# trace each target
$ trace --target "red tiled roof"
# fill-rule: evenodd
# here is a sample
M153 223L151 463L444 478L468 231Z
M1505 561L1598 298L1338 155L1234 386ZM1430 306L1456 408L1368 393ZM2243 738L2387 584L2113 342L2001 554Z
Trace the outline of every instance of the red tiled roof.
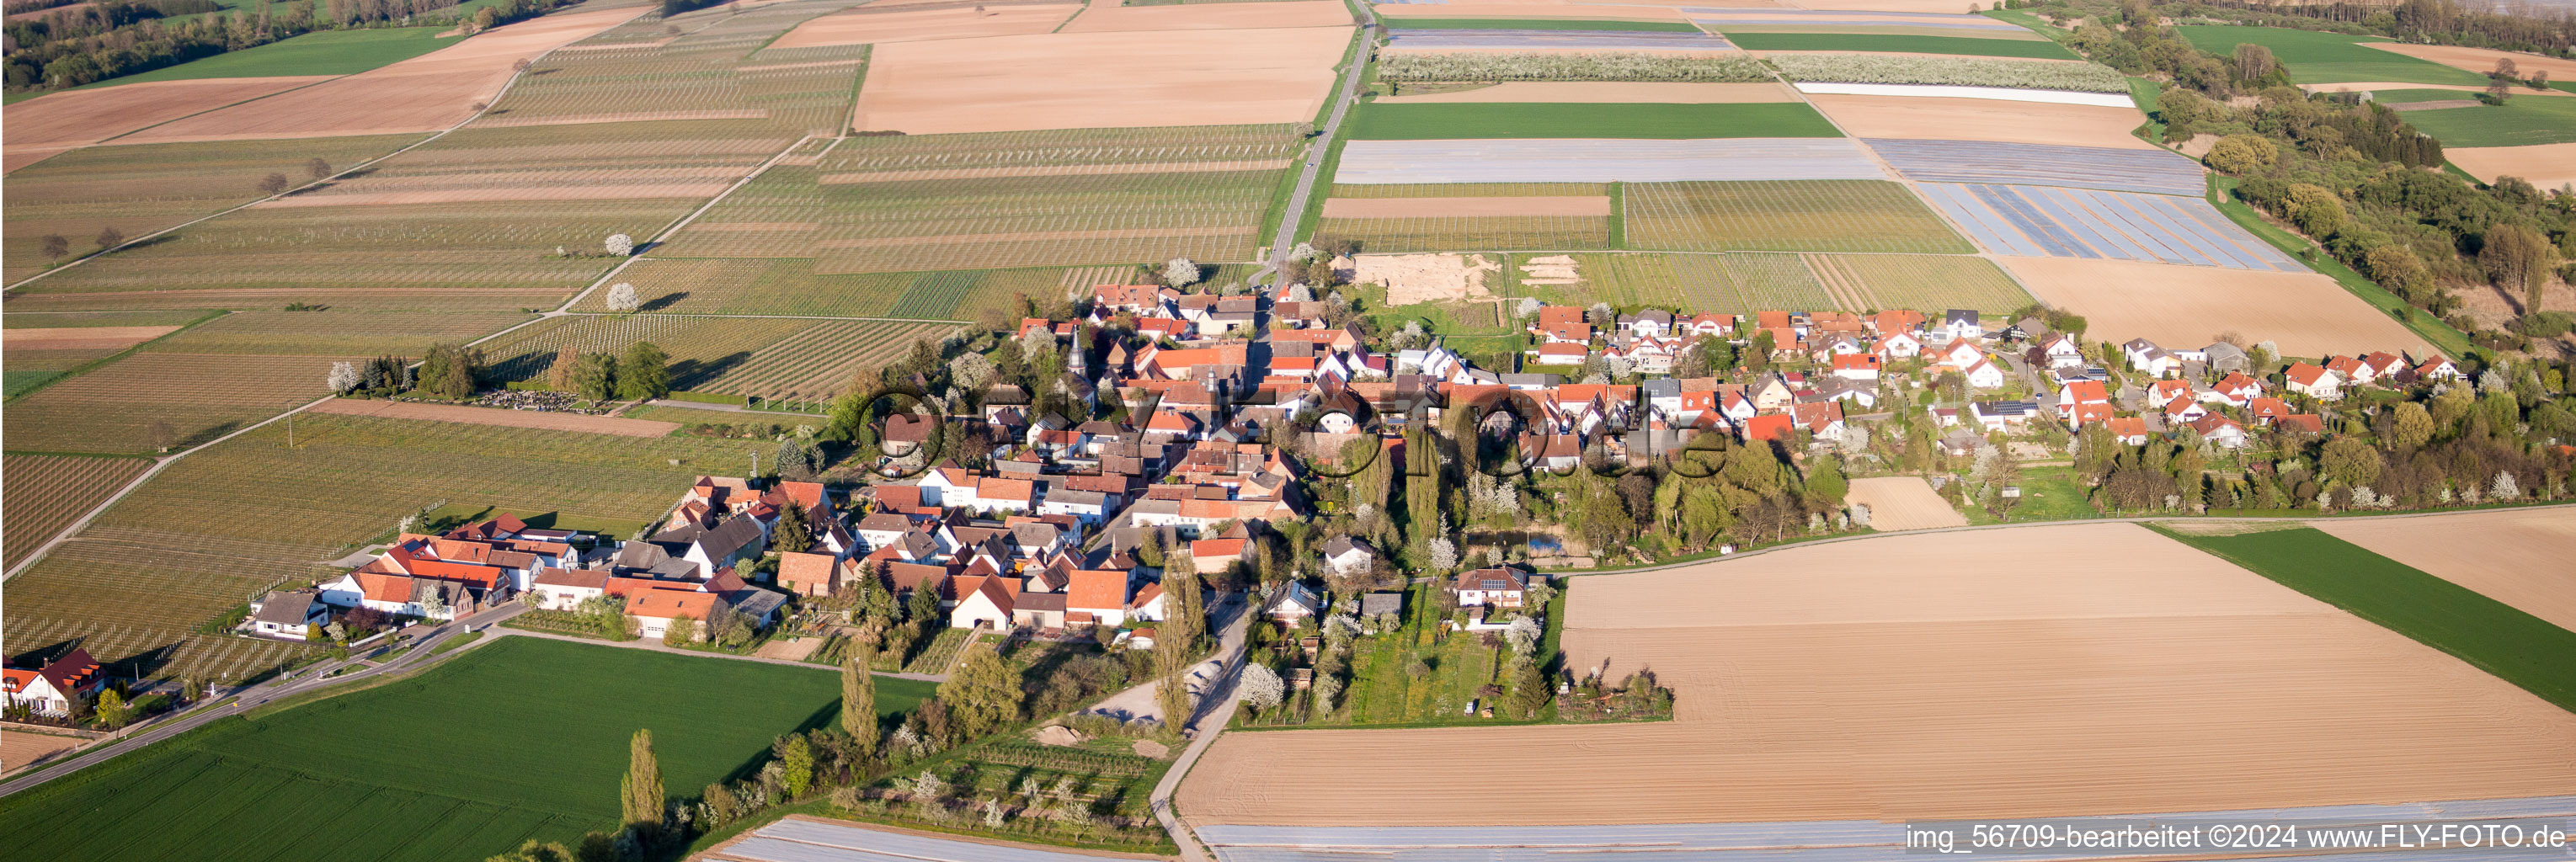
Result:
M1128 572L1112 570L1076 570L1071 573L1066 602L1068 608L1107 609L1124 607Z
M791 552L781 554L777 575L778 582L782 584L829 584L832 580L837 559L831 554Z

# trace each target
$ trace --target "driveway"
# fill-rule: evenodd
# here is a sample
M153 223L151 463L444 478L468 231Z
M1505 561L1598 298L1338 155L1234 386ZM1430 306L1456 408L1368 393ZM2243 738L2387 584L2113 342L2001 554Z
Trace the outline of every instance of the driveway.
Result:
M1204 704L1208 687L1242 649L1248 632L1248 615L1243 612L1248 606L1241 594L1229 594L1210 614L1210 622L1221 628L1220 645L1214 655L1191 668L1185 680L1185 685L1200 696ZM1163 717L1158 699L1159 684L1158 680L1125 689L1084 710L1084 714L1104 715L1124 722L1144 718L1160 721Z

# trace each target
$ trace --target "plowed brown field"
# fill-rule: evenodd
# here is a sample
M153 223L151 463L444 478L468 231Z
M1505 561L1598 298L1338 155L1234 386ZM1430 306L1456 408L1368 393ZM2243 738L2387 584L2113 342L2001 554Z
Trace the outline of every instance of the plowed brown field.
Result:
M154 82L54 93L9 106L5 110L5 170L12 171L64 150L96 142L178 118L326 80L332 76L293 76L289 77L231 78Z
M1348 27L1177 31L1152 36L1152 50L1139 50L1134 35L1123 33L1062 33L878 45L859 99L855 127L862 131L899 131L916 134L1108 127L1293 123L1312 120L1335 81L1333 67L1351 40Z
M1106 4L1094 4L1064 27L1063 32L1115 32L1316 27L1343 27L1355 24L1347 7L1337 0L1294 0L1290 2L1227 3L1120 7Z
M638 437L662 437L679 428L678 423L607 416L376 400L335 399L313 407L314 412L554 430L585 432Z
M2520 146L2469 148L2445 148L2444 153L2450 162L2485 181L2492 182L2501 176L2519 176L2544 190L2555 190L2576 182L2576 142Z
M1051 33L1082 7L1079 3L1017 6L995 6L980 11L972 8L932 9L901 12L869 12L864 8L815 18L793 29L769 47L779 49Z
M0 335L0 343L13 350L120 350L167 334L181 328L176 326L124 326L108 327L27 328L5 330L5 335Z
M2526 78L2536 71L2547 71L2554 80L2576 80L2576 61L2547 57L2534 54L2459 46L2416 44L2393 42L2364 42L2364 46L2426 60L2485 75L2495 70L2500 59L2514 60L2517 73ZM2518 89L2517 94L2527 91Z
M1845 501L1868 505L1871 511L1870 528L1880 532L1967 525L1965 517L1937 494L1923 478L1912 476L1894 476L1852 479Z
M2433 349L2400 323L2347 292L2327 276L2311 273L2282 273L2111 260L2006 256L1995 258L2042 301L2087 317L2095 334L2118 341L2142 337L2163 344L2200 345L2212 342L2220 332L2235 331L2251 342L2276 341L2283 356L2312 357L2383 350L2421 356Z
M2391 559L2468 588L2570 630L2576 630L2576 562L2576 516L2563 509L2508 509L2389 520L2326 519L2309 523L2313 527Z
M2147 119L2135 109L1939 97L1882 96L1812 94L1808 100L1853 137L1993 141L2139 149L2156 148L2129 133Z
M2576 793L2576 716L2434 650L2132 524L2086 524L1876 537L1659 572L1579 578L1571 585L1565 644L1574 667L1651 668L1679 694L1677 720L1660 724L1235 733L1220 738L1182 785L1180 806L1199 822L1298 825L1590 824L2105 814ZM1513 757L1511 781L1475 781L1459 768L1461 752L1541 752L1547 757Z
M205 113L150 129L125 140L132 143L381 134L435 131L460 123L473 114L472 103L492 101L512 75L512 64L614 27L646 12L647 7L633 7L552 15L497 28L438 51L287 94Z

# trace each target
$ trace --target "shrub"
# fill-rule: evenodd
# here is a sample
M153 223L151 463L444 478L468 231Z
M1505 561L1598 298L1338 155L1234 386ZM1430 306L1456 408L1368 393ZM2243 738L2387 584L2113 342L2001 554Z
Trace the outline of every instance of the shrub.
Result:
M2278 148L2269 138L2253 134L2237 134L2223 138L2215 144L2206 156L2207 163L2221 172L2240 175L2262 170L2271 166L2278 156Z
M1954 85L2123 93L2129 92L2128 80L2110 68L2088 63L2034 63L2025 61L1969 57L1919 57L1866 54L1783 54L1773 56L1770 61L1792 80L1819 82Z
M1396 54L1380 59L1379 79L1400 82L1452 81L1463 82L1542 81L1630 81L1751 82L1771 79L1769 71L1758 61L1748 57L1672 57L1630 52L1556 53L1459 53L1437 54Z

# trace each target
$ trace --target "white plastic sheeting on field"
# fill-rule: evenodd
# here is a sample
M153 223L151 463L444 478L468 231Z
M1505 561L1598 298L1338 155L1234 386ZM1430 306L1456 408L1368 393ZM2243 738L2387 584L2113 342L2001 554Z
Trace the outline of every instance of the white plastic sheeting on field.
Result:
M1730 139L1491 139L1350 141L1344 149L1333 182L1348 184L1375 184L1724 181L1761 180L1890 179L1882 167L1849 138L1734 138Z

